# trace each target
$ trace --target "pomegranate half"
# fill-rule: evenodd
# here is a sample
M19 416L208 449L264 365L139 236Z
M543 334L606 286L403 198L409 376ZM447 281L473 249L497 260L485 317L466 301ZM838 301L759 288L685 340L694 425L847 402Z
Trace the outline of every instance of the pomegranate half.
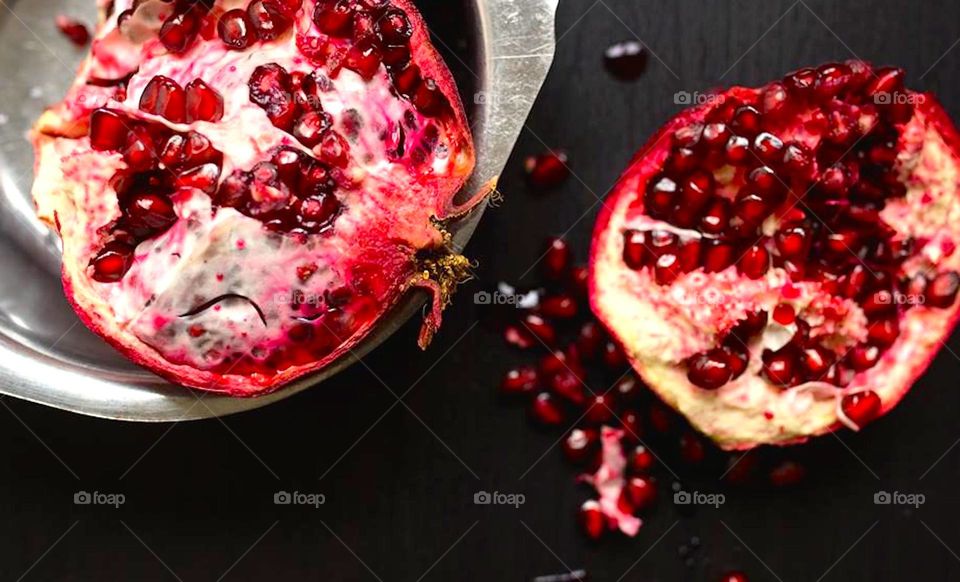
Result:
M790 444L846 426L856 430L892 409L926 368L954 327L958 314L960 215L960 136L933 95L906 90L903 70L850 61L802 69L760 88L735 87L712 95L669 121L640 151L607 200L595 228L591 257L590 291L593 310L625 348L634 367L655 392L725 449L747 449L763 443Z
M46 111L35 125L36 177L33 192L39 216L55 228L63 241L63 281L66 293L83 322L131 359L178 384L242 396L261 394L323 368L355 346L410 288L427 289L434 297L420 337L424 348L440 322L440 313L457 283L467 275L469 261L450 250L445 224L484 200L485 191L458 205L453 199L475 167L472 136L451 75L432 45L421 17L408 0L120 0L99 3L102 16L90 51L64 101Z

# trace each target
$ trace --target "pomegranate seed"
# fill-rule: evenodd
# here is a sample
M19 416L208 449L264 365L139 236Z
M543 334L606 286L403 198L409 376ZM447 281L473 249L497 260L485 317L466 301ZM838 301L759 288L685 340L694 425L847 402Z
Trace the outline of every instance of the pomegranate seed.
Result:
M600 507L600 504L595 500L589 500L583 503L579 511L578 520L582 529L589 539L598 540L607 529L607 520Z
M131 169L142 170L154 167L156 159L155 149L156 145L152 137L150 130L145 126L136 126L128 133L127 137L126 146L123 153L124 159Z
M726 159L730 164L737 165L744 162L749 154L749 141L746 137L735 135L729 138L725 146L725 151Z
M540 305L540 312L547 317L558 319L570 319L576 316L578 309L576 302L570 296L564 295L545 297Z
M389 10L377 21L377 31L384 44L391 45L401 45L406 44L413 34L413 28L407 16L401 10Z
M768 314L764 309L747 313L745 318L731 329L731 334L737 338L743 343L748 343L750 339L762 332L766 326L768 321Z
M324 2L318 2L314 11L313 20L321 32L332 36L341 37L345 37L349 36L352 28L353 14L350 4L347 0L337 0L333 2L328 1Z
M684 175L693 171L701 162L701 158L697 151L691 148L682 147L673 151L667 161L665 166L672 175Z
M821 176L819 186L830 195L841 196L845 194L849 188L850 184L850 178L844 168L838 165L834 165L826 169Z
M544 277L552 281L559 281L566 275L572 263L572 252L568 244L564 239L558 237L554 237L547 240L546 251L543 258L542 271Z
M264 110L273 125L281 129L288 130L292 128L297 112L297 106L294 97L291 77L285 69L276 63L270 63L265 65L257 66L248 82L250 101Z
M447 106L447 99L442 93L434 80L430 78L424 78L422 82L417 88L411 100L411 101L420 113L432 117L437 115L444 111Z
M248 13L242 9L233 9L222 14L219 20L217 29L219 37L228 48L234 50L243 50L249 47L256 39L256 31Z
M159 38L162 44L172 53L183 53L189 48L196 36L199 29L199 23L195 14L191 11L185 11L171 16L164 21L159 33Z
M722 349L726 355L728 364L731 371L731 379L737 378L746 371L749 360L749 354L745 350L745 346L740 346L741 349L737 349L736 346L724 346Z
M932 307L945 308L952 306L960 288L960 275L955 270L938 274L928 285L925 292L926 303Z
M856 231L850 230L829 233L824 240L824 249L832 254L844 257L855 253L859 245L860 234Z
M579 265L572 268L567 279L568 288L573 294L582 298L588 295L589 272L589 268L583 265Z
M641 394L641 383L632 375L628 375L618 380L612 391L617 395L619 401L629 404L634 404L639 398Z
M780 256L786 259L798 259L803 260L806 256L808 252L808 231L805 227L795 226L777 232L775 239L776 246Z
M773 211L767 201L758 194L750 193L739 198L735 204L734 209L734 216L738 219L745 225L757 226Z
M637 473L643 473L647 472L653 468L655 464L655 458L649 450L643 445L637 445L632 451L628 458L628 464L632 472Z
M786 326L794 323L796 319L796 315L793 305L782 303L775 307L772 316L775 321L780 324Z
M732 375L727 354L721 348L715 348L696 355L689 360L687 376L690 382L699 387L711 390L716 389L726 384L730 380Z
M753 144L754 151L761 160L769 164L775 163L782 158L783 142L776 136L768 132L761 132L755 138Z
M293 23L291 18L267 0L255 0L246 7L249 21L252 25L256 37L265 41L269 41L278 37L289 29Z
M638 413L632 410L626 410L619 415L619 425L624 431L624 442L629 443L635 443L639 441L640 437L643 433L643 429L642 422Z
M398 93L408 98L414 96L421 82L420 70L416 64L412 64L399 71L394 71L392 74L394 85Z
M904 90L904 80L905 74L903 69L891 67L878 68L874 73L872 79L865 88L864 93L869 97L875 98L881 94L891 96Z
M325 133L333 124L332 117L325 112L310 111L306 112L298 119L294 125L292 133L305 147L312 148L321 142Z
M596 355L600 348L601 342L603 342L603 333L596 322L590 321L581 326L576 343L579 353L586 359L593 359Z
M370 80L375 76L381 64L381 58L380 53L376 46L371 43L356 44L348 51L343 63L343 66L355 72L365 79Z
M185 86L186 96L186 121L190 123L197 121L217 122L222 119L224 111L224 104L222 96L200 79L195 79Z
M861 428L879 416L882 406L879 396L873 391L868 390L845 395L841 401L841 407L844 414L859 427Z
M663 285L668 285L673 283L680 274L679 259L677 255L672 253L667 253L658 257L655 264L655 279L658 284Z
M803 179L808 179L812 178L811 173L813 166L813 158L808 148L801 144L794 142L790 142L784 146L783 167L787 172L795 177Z
M504 330L504 339L508 344L524 350L532 348L537 342L530 332L521 327L513 325L508 325ZM220 205L227 205L221 202Z
M562 444L564 455L572 463L579 464L585 461L596 451L599 440L597 432L592 429L587 429L575 428L567 435Z
M527 157L525 161L525 169L528 181L532 186L541 189L549 189L559 187L569 176L568 160L566 154L562 152L550 152L534 156Z
M137 194L128 202L126 211L131 220L153 231L165 231L177 220L177 216L169 199L156 194Z
M212 194L216 191L217 183L221 170L217 164L211 163L206 163L189 169L179 174L175 180L175 186L178 188L195 188L203 191L208 194Z
M332 129L328 129L322 133L320 145L315 146L314 151L322 161L333 166L344 168L349 164L349 145L341 135Z
M104 283L112 283L121 280L132 264L134 248L119 243L113 242L107 244L105 248L99 252L95 258L91 261L92 271L91 275L94 280Z
M90 39L90 33L86 26L81 22L73 19L64 15L58 15L55 19L55 23L60 32L65 36L75 45L79 47L86 46Z
M763 110L766 115L775 115L783 111L788 100L787 89L782 83L775 82L768 85L764 91L762 99L763 103Z
M90 135L91 147L95 150L101 151L118 150L126 144L128 131L125 120L117 113L108 109L101 108L93 112L90 123Z
M868 327L868 338L870 342L880 347L884 348L893 344L899 335L899 323L895 316L871 322Z
M729 201L724 198L717 198L706 210L701 220L700 230L705 233L712 234L720 234L725 230L728 224L731 210Z
M586 411L583 418L586 423L596 425L609 423L614 417L612 396L604 395L595 395L589 397Z
M530 413L531 417L537 422L545 426L557 426L563 423L566 416L561 405L550 393L542 392L537 395L531 404Z
M701 141L707 148L714 149L718 149L724 146L731 135L730 129L723 123L711 123L705 125L701 137Z
M731 122L731 126L735 134L749 138L751 138L760 132L761 124L761 116L758 110L751 106L744 106L737 109Z
M539 366L539 371L542 376L549 378L563 372L571 369L571 366L577 367L576 362L572 361L568 362L567 354L563 351L558 350L554 350L542 357Z
M834 362L834 357L833 352L822 346L818 345L804 350L802 355L801 362L808 380L822 380L830 369Z
M698 464L704 461L706 456L706 451L703 441L694 433L688 432L681 436L679 445L680 449L680 454L683 461L689 464L694 465Z
M640 476L635 476L628 479L624 486L621 494L632 509L636 512L642 512L647 510L653 506L657 497L657 492L655 484L651 478Z
M713 195L714 183L712 174L704 171L696 171L684 181L678 206L678 210L672 221L687 227L692 226L700 218L700 214L704 207ZM686 216L686 220L678 220L681 214Z
M788 487L796 485L802 481L806 475L806 469L798 463L793 461L784 461L776 466L770 471L769 478L771 484L778 487Z
M535 390L539 383L539 379L536 368L530 366L522 366L508 370L501 384L501 392L508 395L523 394L528 394Z
M693 271L700 267L701 263L702 249L702 244L700 239L691 239L683 244L678 251L679 267L682 273L688 273Z
M886 289L881 289L870 294L864 301L861 306L865 314L870 317L887 314L895 310L896 306L894 297L890 290Z
M769 350L764 353L764 358L763 371L769 381L775 385L784 386L792 384L794 380L794 373L796 368L794 358L792 354L786 351L776 352L770 352Z
M674 200L678 190L677 184L670 178L664 176L659 178L655 178L650 182L646 191L645 200L647 211L650 215L656 218L661 218L666 216L671 213L674 205Z
M703 257L703 265L706 273L720 272L734 264L735 259L734 248L731 244L718 241L715 241L705 247Z
M750 247L740 259L738 265L739 271L751 279L758 279L765 275L769 268L770 262L770 258L769 253L764 246L758 244Z
M847 359L854 370L861 372L869 369L876 365L879 360L881 353L880 348L870 345L858 345L851 350L847 355Z
M548 323L539 316L533 314L529 314L523 319L523 324L525 328L543 343L551 346L555 344L556 340L556 333L552 325Z
M703 124L696 123L679 129L674 133L673 142L676 147L685 147L692 148L698 144L701 138L703 129Z
M620 345L613 341L607 341L604 345L601 354L601 359L606 367L614 371L618 371L627 366L627 357Z
M811 68L804 68L787 75L784 80L785 84L790 91L802 96L810 95L817 81L818 76L817 71Z
M139 109L145 112L163 117L174 123L181 123L185 121L186 115L186 94L183 88L175 81L167 77L159 75L153 78L146 86L139 101Z
M814 87L814 94L821 99L829 99L837 95L845 89L851 78L851 73L850 69L847 65L838 63L821 65L817 70L818 77Z
M586 389L581 378L570 370L564 369L550 378L549 383L551 390L566 401L578 407L582 407L587 401Z
M302 0L264 0L264 4L270 9L288 18L293 18L302 7Z
M642 43L635 40L630 40L610 45L604 52L604 66L617 79L625 81L631 81L640 77L646 69L648 58L647 53Z

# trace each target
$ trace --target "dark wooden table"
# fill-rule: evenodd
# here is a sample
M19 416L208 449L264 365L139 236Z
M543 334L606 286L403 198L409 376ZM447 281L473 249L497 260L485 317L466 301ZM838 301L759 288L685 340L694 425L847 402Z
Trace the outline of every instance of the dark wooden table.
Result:
M960 469L957 421L960 342L956 336L897 410L862 434L826 437L801 451L816 470L796 490L729 491L725 506L684 517L666 502L649 518L637 538L590 545L580 536L572 513L583 495L554 445L558 434L531 430L520 411L497 402L494 387L515 356L495 334L477 325L472 293L499 280L517 280L530 266L545 235L565 232L583 255L598 203L636 148L677 109L673 94L722 84L762 82L803 65L854 56L907 67L912 86L936 91L949 111L960 118L960 4L944 1L899 2L647 0L565 0L559 10L557 62L502 181L505 203L489 212L468 251L482 262L481 281L467 286L447 315L445 327L427 353L417 350L413 322L369 358L326 385L263 410L231 418L170 426L132 425L93 420L7 399L0 413L0 578L12 580L442 580L521 581L571 568L585 568L596 581L633 580L715 580L725 568L742 568L756 581L960 579L960 539L956 479ZM547 146L568 150L576 176L557 192L538 196L527 189L521 175L522 158ZM605 46L637 35L655 53L642 80L623 84L608 76L601 65ZM923 493L927 502L917 510L874 505L874 494L880 490ZM472 504L477 490L524 493L527 502L518 509ZM127 502L118 509L74 505L73 495L80 490L123 494ZM274 505L279 490L324 493L327 502L317 509ZM703 541L689 566L677 551L694 535Z

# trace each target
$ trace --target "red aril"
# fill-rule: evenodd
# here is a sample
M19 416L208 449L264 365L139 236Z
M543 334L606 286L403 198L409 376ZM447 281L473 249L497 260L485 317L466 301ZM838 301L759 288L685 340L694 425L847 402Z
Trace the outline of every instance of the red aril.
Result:
M960 136L933 96L906 90L900 69L875 69L859 61L802 69L759 89L736 87L673 118L649 143L606 200L595 230L591 259L590 306L626 352L632 366L655 392L725 449L746 449L762 444L789 444L887 413L898 402L929 363L956 323L960 288L959 226L936 218L960 210L960 191L952 178L960 169ZM719 151L716 164L690 163L692 151ZM890 106L874 96L892 92L908 106ZM754 313L764 313L755 326L744 322ZM692 241L699 242L700 260L694 265L694 254Z

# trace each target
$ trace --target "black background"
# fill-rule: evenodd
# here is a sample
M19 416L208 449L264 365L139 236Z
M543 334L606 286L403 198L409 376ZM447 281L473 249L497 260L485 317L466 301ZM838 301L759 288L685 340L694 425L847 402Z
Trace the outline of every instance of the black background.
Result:
M428 580L521 580L583 567L597 581L630 580L716 580L726 568L743 568L753 580L855 580L960 579L960 535L956 491L960 452L956 448L960 341L955 336L901 406L864 433L828 436L795 451L811 466L811 475L798 489L729 489L725 506L682 517L665 498L635 539L613 537L598 546L584 542L573 515L584 494L554 444L560 434L532 430L520 410L497 401L494 390L506 366L519 359L495 334L478 325L471 294L500 280L516 281L533 265L545 236L565 232L583 257L598 204L635 149L678 108L673 93L733 83L761 83L803 65L855 56L906 67L912 86L937 92L953 116L960 116L959 49L950 50L960 35L960 4L948 1L827 2L565 0L558 11L558 58L502 180L503 204L489 211L467 251L481 262L480 281L467 285L446 316L446 325L426 354L416 350L414 322L358 365L321 387L267 408L227 419L172 425L132 425L89 419L9 399L0 414L0 575L4 579L47 580L375 580ZM522 159L548 147L568 150L575 176L556 192L535 195L522 181ZM613 80L601 67L604 47L637 35L656 53L642 79L630 84ZM120 509L74 506L72 496L78 490L124 493L128 502ZM325 493L328 502L318 509L274 506L277 490ZM877 490L924 493L927 503L917 510L872 504ZM482 489L526 494L522 508L473 505L473 493ZM685 565L677 550L694 535L703 539L691 565ZM451 28L434 18L435 33L450 47L463 46ZM717 489L715 475L690 474L690 488ZM672 467L686 480L685 467Z

